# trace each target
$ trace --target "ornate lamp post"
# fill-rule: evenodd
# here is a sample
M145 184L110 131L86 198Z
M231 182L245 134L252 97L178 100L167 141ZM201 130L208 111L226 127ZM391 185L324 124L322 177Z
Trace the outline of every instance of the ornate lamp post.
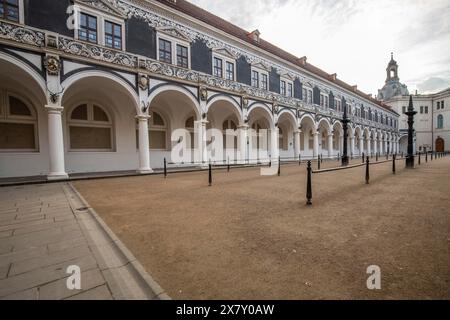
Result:
M408 111L405 113L408 117L408 144L407 151L408 153L406 159L406 168L414 168L414 162L413 143L413 139L414 131L413 127L414 121L414 115L418 112L414 111L413 105L412 96L411 94L410 96Z
M343 121L342 119L343 125L343 154L341 160L342 167L343 166L347 166L349 162L349 158L347 153L348 151L348 127L348 123L351 121L348 119L347 112L347 107L345 104L344 108Z

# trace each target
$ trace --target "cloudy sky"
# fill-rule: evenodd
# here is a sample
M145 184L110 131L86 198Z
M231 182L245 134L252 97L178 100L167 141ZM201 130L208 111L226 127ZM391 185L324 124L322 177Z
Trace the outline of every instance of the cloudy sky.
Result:
M400 80L408 86L410 93L417 89L419 93L433 92L450 86L450 0L189 0L197 5L249 31L259 29L261 37L299 57L306 55L309 62L329 73L337 73L339 78L352 85L357 84L359 89L374 94L383 86L386 76L385 70L392 51L399 65Z

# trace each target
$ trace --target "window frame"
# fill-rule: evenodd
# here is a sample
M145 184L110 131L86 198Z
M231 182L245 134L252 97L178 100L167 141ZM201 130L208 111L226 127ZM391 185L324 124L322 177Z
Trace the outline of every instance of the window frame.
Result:
M161 31L157 31L156 48L157 55L157 59L155 60L165 63L169 64L167 62L160 60L159 53L160 49L159 45L160 39L167 41L171 43L171 62L170 64L175 66L181 68L186 69L190 69L191 67L191 52L190 43L188 42L175 37L170 36L165 33ZM179 45L187 48L188 58L187 56L188 66L187 68L178 65L177 56L177 45Z
M3 20L10 22L8 23L24 24L24 0L18 0L18 6L17 4L18 10L18 20L12 20L5 18L7 17L0 16L0 19ZM0 6L3 6L5 10L6 0L2 0L0 3Z
M189 47L179 43L176 43L175 46L176 50L175 54L176 58L176 66L183 68L189 68ZM181 57L178 53L178 48L186 49L186 54L185 58L182 54ZM186 65L180 65L178 60L180 56L182 60L183 59L186 59ZM182 52L184 51L182 50L181 50Z
M97 41L96 45L102 46L111 50L122 51L126 51L126 42L125 23L124 19L116 16L107 14L103 12L100 12L88 6L77 3L73 5L74 11L74 16L76 24L74 30L74 39L86 43L93 45L95 43L80 39L79 36L79 29L80 15L83 13L97 18ZM105 29L106 21L112 22L121 26L121 32L122 48L120 49L112 48L106 45L106 36Z
M173 52L172 48L173 46L171 41L162 38L158 38L158 43L157 47L158 47L157 53L158 61L169 64L173 64L174 60L173 59ZM164 48L163 53L164 51L164 56L168 53L170 57L170 61L165 60L165 58L163 59L161 59L161 43L165 43L164 44L165 47L167 42L170 51L169 51Z
M213 59L213 76L220 78L224 78L224 60L220 57L214 56ZM219 73L220 70L220 75Z
M437 124L436 129L440 129L438 130L444 129L444 116L442 114L438 114L440 115L437 115L437 122L436 120ZM440 120L441 118L441 122Z
M252 66L251 69L251 86L254 87L264 90L268 91L269 89L269 75L268 71L262 69L254 66ZM253 75L255 71L258 75L258 87L254 86L254 80ZM264 79L267 79L267 84L266 82L261 79L263 79L263 75L265 75L266 78ZM266 86L264 89L263 84L263 83L267 85Z
M119 51L122 50L123 42L123 37L122 39L123 33L123 29L122 31L123 26L122 25L112 21L105 19L104 21L105 29L105 33L104 31L105 37L105 46L112 49L119 50ZM112 45L111 47L107 45L106 40L106 39L108 35L110 35L112 38ZM108 23L112 25L112 34L109 34L107 33L106 28L107 30L106 25ZM120 48L115 47L115 43L114 39L117 38L119 38L120 42ZM120 37L115 34L115 26L121 27L120 28Z
M95 152L100 153L107 153L116 152L115 137L115 123L113 118L111 112L100 103L96 101L91 100L89 101L81 101L74 103L67 113L66 126L67 133L66 136L66 144L67 152L80 153L91 153ZM99 148L93 149L76 149L72 148L71 144L70 129L73 126L77 127L100 128L110 128L111 135L110 139L111 145L110 149ZM71 119L73 111L80 106L85 104L87 107L87 120ZM94 121L94 105L101 108L104 113L108 116L109 121Z
M0 154L6 153L10 154L15 153L39 153L39 136L38 115L36 110L33 105L30 101L19 94L15 92L6 90L0 90L0 123L17 124L32 124L34 129L34 137L35 147L28 149L0 149ZM29 110L31 114L30 116L14 115L10 113L10 97L13 97L19 100L26 105Z
M212 75L216 77L231 81L236 81L236 76L237 72L236 65L236 60L233 58L227 56L218 52L213 51L212 58ZM216 58L222 61L222 74L221 76L215 75L215 66L214 62ZM228 79L228 73L227 68L228 64L232 64L233 68L233 79Z

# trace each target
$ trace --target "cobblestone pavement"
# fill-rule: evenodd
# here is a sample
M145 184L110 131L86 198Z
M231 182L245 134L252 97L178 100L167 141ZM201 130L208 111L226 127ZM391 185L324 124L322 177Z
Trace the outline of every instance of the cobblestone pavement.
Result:
M169 298L144 270L131 253L130 253L69 183L54 183L47 184L0 188L0 299L164 299ZM67 281L71 274L66 271L69 265L78 265L81 271L81 290L68 290Z

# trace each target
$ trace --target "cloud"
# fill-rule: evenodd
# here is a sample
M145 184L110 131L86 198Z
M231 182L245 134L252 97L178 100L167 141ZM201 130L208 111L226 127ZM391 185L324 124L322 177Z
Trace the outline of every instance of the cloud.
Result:
M431 77L422 82L417 84L417 88L420 93L425 94L430 93L434 93L445 89L450 87L450 79L445 79L438 77Z

